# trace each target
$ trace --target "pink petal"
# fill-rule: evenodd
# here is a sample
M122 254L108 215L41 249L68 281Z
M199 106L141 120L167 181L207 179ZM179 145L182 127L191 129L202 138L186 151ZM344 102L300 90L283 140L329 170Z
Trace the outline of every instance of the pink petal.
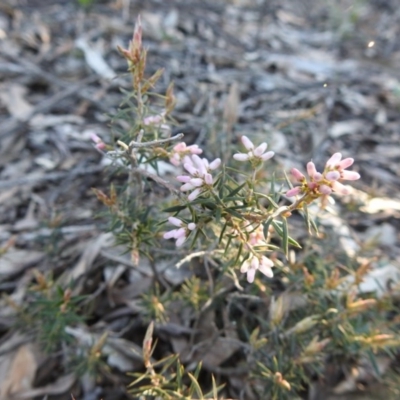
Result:
M198 155L194 154L193 156L192 154L192 159L198 169L199 173L200 171L200 176L204 176L205 173L207 173L207 171L205 163Z
M251 261L251 268L255 269L256 270L258 269L260 262L258 258L259 257L253 256L253 257Z
M188 146L187 149L188 150L192 153L190 154L202 154L203 150L198 147L198 145L190 145L192 146Z
M262 262L259 267L260 272L262 273L269 278L272 278L273 276L273 272L270 265L268 265Z
M238 161L247 161L249 158L250 157L246 154L240 153L238 153L233 155L233 158Z
M218 158L216 159L209 164L209 169L213 170L219 167L221 163L221 159Z
M241 140L243 144L247 150L251 150L255 147L254 146L250 139L247 137L243 135L241 138Z
M346 158L339 162L338 166L340 170L343 170L347 168L353 164L354 163L354 159L352 158Z
M173 147L173 150L176 152L181 152L186 150L186 144L187 143L181 142L177 144Z
M190 180L190 184L194 185L192 186L195 187L200 187L204 185L204 180L201 178L193 178Z
M326 167L336 167L339 163L342 157L342 154L340 153L334 153L328 161L327 160Z
M193 223L189 223L188 225L188 229L191 231L195 229L196 228L196 224L192 222Z
M314 163L310 161L310 162L307 163L307 171L308 175L312 178L317 174L317 171Z
M341 178L341 179L346 180L356 180L360 179L360 174L354 171L342 171Z
M318 182L322 180L323 179L323 175L321 173L317 172L316 172L313 178L314 180Z
M188 191L195 189L195 186L191 183L185 183L185 184L181 186L180 190L183 192Z
M196 176L199 174L199 170L193 166L193 165L189 163L185 163L184 166L184 167L191 175Z
M163 238L166 239L175 238L175 235L177 230L175 229L164 233Z
M299 195L301 192L301 187L299 186L297 187L295 187L287 191L286 194L287 197L291 197Z
M180 164L180 158L178 154L174 154L170 159L171 164L173 164L175 166L179 166Z
M258 146L258 147L254 149L254 155L258 157L259 157L266 151L267 147L267 143L263 143Z
M106 148L106 144L104 142L100 142L96 144L95 147L99 150L104 150Z
M183 224L183 222L179 219L175 217L169 217L168 220L170 223L176 226L181 227Z
M266 153L261 156L261 158L264 162L265 161L273 157L275 153L272 151L270 151Z
M331 181L335 181L339 179L341 175L340 174L338 171L331 171L327 173L326 174L325 176L327 180Z
M195 200L200 194L202 189L198 188L196 189L188 196L188 200L191 201Z
M186 155L185 155L183 159L183 164L187 164L186 163L191 165L194 166L193 162L190 156Z
M305 177L298 169L294 168L292 168L290 172L293 177L299 182L302 182L305 178Z
M249 269L250 264L248 260L247 260L245 261L244 261L240 269L241 274L242 273L246 273Z
M177 176L176 179L180 182L184 183L188 183L192 178L189 176L183 175L185 176Z
M256 270L251 268L247 271L247 280L250 284L251 283L254 281Z
M181 228L177 229L174 237L176 238L174 239L180 239L178 238L186 237L186 229L184 228Z
M335 181L334 183L333 181L332 187L333 191L339 194L346 195L350 193L350 190L345 186L337 181Z
M273 267L274 264L272 260L265 256L262 256L261 259L261 264L269 267Z
M187 236L181 236L183 237L179 237L176 241L176 246L179 247L185 242L187 238L185 237Z
M325 195L330 195L332 191L332 190L329 186L325 185L321 185L319 188L320 193L321 193Z
M95 133L91 133L90 136L91 140L95 143L101 143L102 141L100 137L96 134Z
M211 174L207 173L204 178L206 184L208 185L212 185L213 183L213 178Z

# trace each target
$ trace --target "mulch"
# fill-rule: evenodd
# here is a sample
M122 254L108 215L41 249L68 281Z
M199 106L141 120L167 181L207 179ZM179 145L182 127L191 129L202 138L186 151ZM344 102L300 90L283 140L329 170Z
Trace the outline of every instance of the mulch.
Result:
M144 44L148 51L148 73L166 68L157 90L164 92L170 81L174 80L177 106L172 117L177 121L172 133L183 132L188 143L198 143L210 157L217 156L221 136L230 133L235 144L243 133L268 143L276 153L274 160L277 167L305 169L305 163L311 159L320 167L334 151L353 158L362 179L354 184L354 193L343 200L348 210L351 204L363 202L365 214L349 212L346 224L361 242L377 238L377 245L369 255L392 262L399 262L400 197L400 10L396 0L360 2L342 0L331 5L319 0L257 2L246 0L95 1L87 9L74 1L5 0L0 5L0 247L9 246L6 255L0 259L0 290L4 295L0 309L0 346L5 354L16 348L9 340L16 340L15 317L9 298L17 305L23 304L29 286L34 280L33 269L53 274L56 279L81 278L79 290L89 296L96 306L91 318L78 327L70 329L69 334L83 342L98 341L105 329L113 333L108 340L107 364L110 368L97 380L88 376L78 380L59 364L60 355L37 357L35 389L29 388L32 397L50 395L68 398L73 391L88 400L99 396L104 399L129 398L124 389L130 379L125 372L141 370L141 360L128 349L135 348L139 351L146 325L136 301L152 285L153 267L144 263L137 268L112 245L112 238L106 231L106 220L101 215L103 208L93 193L92 187L107 190L112 179L105 158L93 146L91 135L95 133L109 143L114 137L111 121L122 99L121 88L129 91L130 83L125 61L117 51L117 45L126 47L131 38L136 17L142 15ZM177 319L157 328L163 349L180 349L179 334L191 334L191 328ZM174 273L169 263L157 267L167 282L182 283L185 272ZM230 376L221 366L224 358L208 356L209 370L222 376ZM235 394L240 367L231 384L231 397Z

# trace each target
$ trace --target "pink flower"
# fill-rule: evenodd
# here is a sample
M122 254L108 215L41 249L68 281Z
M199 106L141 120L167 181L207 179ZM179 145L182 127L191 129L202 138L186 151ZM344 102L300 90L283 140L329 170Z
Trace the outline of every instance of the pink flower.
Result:
M156 115L152 115L148 116L143 119L143 124L147 126L150 125L158 125L162 123L164 119L164 116L160 114Z
M193 223L186 224L182 221L179 219L175 217L169 217L168 220L171 224L178 227L178 229L174 229L170 231L164 233L163 237L165 238L163 239L170 239L172 238L176 240L176 246L179 247L185 242L187 238L190 233L190 231L192 231L196 228L196 224L192 222Z
M267 147L267 143L263 143L254 149L254 145L247 136L242 136L241 139L243 146L248 150L248 154L242 153L233 154L233 158L238 161L249 161L256 165L261 163L273 157L275 153L272 151L266 152Z
M177 176L177 180L183 183L180 190L184 192L189 191L193 191L188 195L188 200L191 201L195 200L199 195L211 190L214 182L213 178L210 172L211 171L219 167L222 161L218 158L210 163L206 158L201 158L196 154L194 154L190 157L186 156L184 159L184 167L190 175Z
M334 153L327 162L323 173L322 174L317 171L314 163L310 161L307 165L307 171L309 176L309 180L298 170L294 168L291 170L291 174L300 185L291 189L286 192L286 196L291 197L301 194L307 195L307 201L311 201L321 196L323 203L326 203L327 197L333 192L344 195L349 194L349 189L340 182L343 180L356 180L360 178L360 175L354 171L347 171L346 169L354 163L354 159L350 158L342 159L341 153Z
M92 132L90 136L92 141L96 144L95 147L100 150L104 150L106 147L106 145L98 135Z
M296 168L292 168L290 172L291 172L292 176L297 180L295 181L302 182L306 179L304 175L297 169Z
M143 121L143 125L147 126L152 127L152 126L168 132L171 130L170 126L164 123L165 119L165 112L161 112L163 113L155 115L150 115L144 118Z
M269 278L273 278L273 270L272 272L273 263L270 259L264 256L259 257L251 254L249 258L243 262L240 269L241 273L247 273L247 281L251 284L254 280L256 271L258 270L262 273Z
M340 175L340 180L356 180L360 179L360 174L354 171L346 171L347 168L354 164L354 158L347 158L342 160L342 153L334 153L328 161L327 161L325 169L328 171L337 171Z
M300 186L296 186L298 187L295 187L287 191L286 194L287 197L293 197L299 195L302 191L302 187Z
M249 231L249 237L247 243L247 245L252 246L262 246L267 244L266 241L264 234L264 229L263 225L259 224L255 229L252 225L249 225L245 228L248 233Z
M193 145L187 146L185 142L180 142L174 146L171 152L170 161L173 165L177 166L181 164L181 163L185 158L187 156L195 154L197 155L202 153L204 151L197 146L199 145Z

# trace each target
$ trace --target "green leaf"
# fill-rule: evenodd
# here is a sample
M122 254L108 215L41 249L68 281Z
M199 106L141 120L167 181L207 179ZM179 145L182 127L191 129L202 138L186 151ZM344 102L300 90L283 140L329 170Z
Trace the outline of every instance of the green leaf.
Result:
M191 385L189 389L189 397L192 398L195 391L199 399L204 399L203 394L199 384L197 381L197 379L190 373L188 373L188 375L191 381Z
M228 252L228 248L229 249L232 238L231 236L228 236L228 241L226 247L225 246L224 256L226 256ZM222 237L221 235L221 239L222 241Z
M233 190L228 194L228 197L232 197L236 195L246 184L246 182L245 182Z
M367 349L367 354L369 359L370 359L372 365L375 373L378 378L382 375L381 374L378 364L377 366L376 358L371 349L369 349L368 351Z
M272 220L272 222L271 222L273 227L280 237L282 237L283 233L282 227L280 226L282 223L280 221Z
M176 379L178 387L178 389L181 389L182 387L182 379L184 368L178 361L176 369L177 370Z
M164 212L172 213L173 212L178 212L186 208L188 206L184 205L179 205L171 207L161 210Z
M267 238L268 236L269 228L273 220L272 218L268 218L266 222L264 223L263 224L263 229L264 237Z
M232 208L227 208L226 211L235 217L240 219L243 220L244 218L241 214L237 212Z
M224 232L225 233L227 227L227 223L225 223L222 229L220 234L218 243L220 244L224 236Z
M215 219L217 224L219 224L221 219L221 209L222 208L218 207L215 214Z
M242 252L243 247L243 243L240 243L237 254L236 258L234 262L234 265L237 264L238 261Z

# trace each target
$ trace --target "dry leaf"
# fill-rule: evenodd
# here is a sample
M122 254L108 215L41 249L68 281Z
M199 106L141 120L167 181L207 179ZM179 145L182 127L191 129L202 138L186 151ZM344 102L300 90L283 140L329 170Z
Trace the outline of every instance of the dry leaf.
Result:
M15 395L17 393L26 391L32 388L32 384L36 373L37 363L33 350L33 346L30 344L23 344L13 353L8 353L7 356L11 358L12 356L12 360L9 364L8 373L2 380L0 383L0 400L8 400L11 395ZM20 397L16 396L16 400ZM7 360L3 361L7 363Z
M92 70L102 77L110 80L114 78L116 74L106 62L103 57L98 50L94 48L92 44L87 43L85 39L81 38L75 41L77 47L81 49L84 53L86 62Z
M44 258L45 254L43 252L31 250L26 250L11 248L2 256L0 264L0 276L3 275L14 274L19 272L31 265L37 264L40 260Z
M18 398L14 398L11 400L27 400L36 397L41 396L56 395L67 394L76 380L76 377L74 373L69 374L59 378L54 382L43 387L26 390L18 394Z
M26 87L14 83L2 87L0 91L0 99L6 107L11 116L21 121L25 121L28 120L34 107L25 100L25 96L27 91Z
M92 266L94 261L100 252L102 248L106 246L110 241L113 237L112 233L106 233L101 235L95 239L90 241L87 245L85 250L81 256L78 262L72 270L67 272L59 278L59 282L64 284L68 284L72 281L76 282L80 277L89 272ZM79 291L79 285L75 285L74 291Z

